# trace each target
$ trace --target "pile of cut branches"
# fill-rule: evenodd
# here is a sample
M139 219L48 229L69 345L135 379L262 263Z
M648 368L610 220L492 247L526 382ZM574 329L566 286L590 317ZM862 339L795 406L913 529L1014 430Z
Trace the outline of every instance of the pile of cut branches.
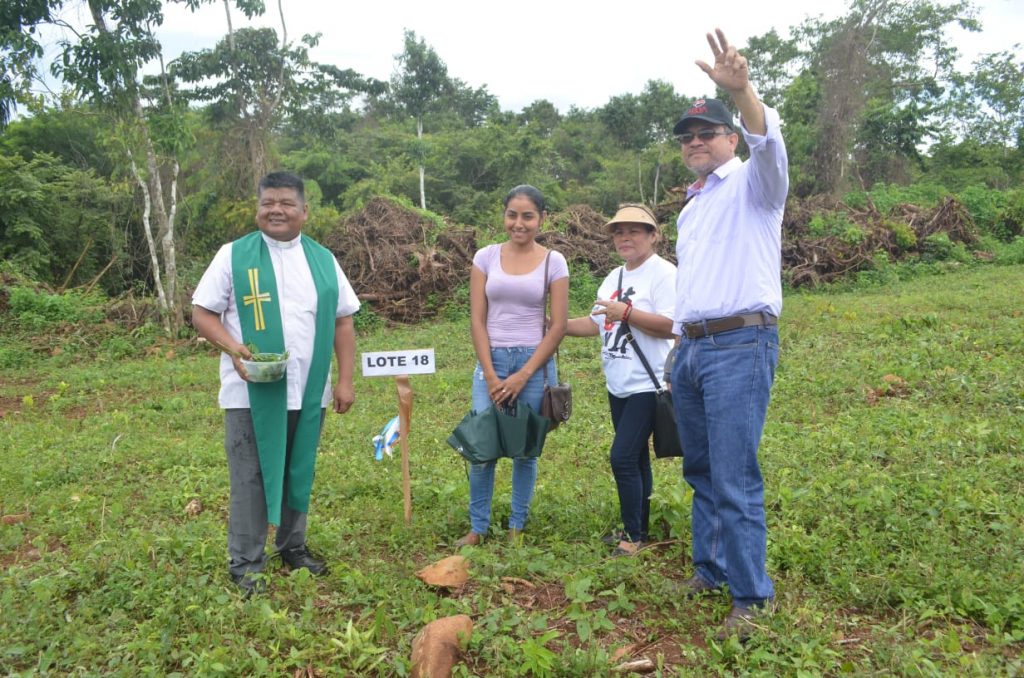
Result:
M360 299L370 302L378 313L389 319L401 322L415 322L433 316L457 287L468 279L472 257L476 249L476 234L472 228L451 228L438 233L434 221L393 201L383 198L375 198L368 203L363 210L344 221L338 228L324 239L324 244L337 256L346 275Z
M605 217L586 205L572 205L562 211L552 214L547 221L546 230L537 235L537 243L560 252L568 262L586 265L592 272L603 274L616 265L613 248L610 237L604 232Z
M783 225L782 261L785 278L793 287L833 282L852 273L873 268L878 252L885 252L891 261L896 261L922 252L926 238L939 233L946 233L950 241L971 245L978 243L977 228L964 206L951 197L944 198L935 208L924 208L909 204L895 206L888 214L881 214L870 201L865 209L853 209L842 203L820 196L803 200L791 199L787 204ZM843 232L814 232L811 227L812 221L831 214L833 220L846 224Z

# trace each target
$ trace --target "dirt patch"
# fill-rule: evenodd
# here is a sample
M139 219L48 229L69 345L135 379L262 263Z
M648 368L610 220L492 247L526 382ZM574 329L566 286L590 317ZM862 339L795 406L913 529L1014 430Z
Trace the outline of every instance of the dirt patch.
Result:
M552 610L565 607L568 603L563 586L559 584L547 583L536 584L524 579L513 577L502 577L501 588L511 599L513 603L519 607L529 610Z
M4 385L4 393L0 393L0 419L16 415L29 408L25 401L25 396L31 396L34 405L45 403L54 392L40 390L41 381L27 378L9 379Z
M42 549L33 545L33 537L27 530L21 543L12 551L0 554L0 570L7 570L12 567L28 565L41 559L45 553L67 552L67 548L58 538L50 538Z

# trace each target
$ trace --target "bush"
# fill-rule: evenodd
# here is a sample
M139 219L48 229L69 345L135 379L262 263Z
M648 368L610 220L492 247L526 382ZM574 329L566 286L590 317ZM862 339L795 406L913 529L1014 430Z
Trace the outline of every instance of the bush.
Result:
M53 294L24 287L16 287L11 289L9 302L10 314L18 324L28 329L39 330L51 324L82 322L97 322L103 319L103 308L104 300L99 294L84 294L74 291L69 291L62 294Z
M859 226L852 221L846 214L835 212L823 212L813 216L808 223L808 233L814 237L836 236L848 243L852 237L854 244L863 240L864 235Z
M942 199L950 195L949 191L941 185L929 184L916 184L908 186L898 186L879 184L872 188L869 194L879 213L884 215L890 213L895 206L908 203L916 205L926 209L936 207Z
M984 233L995 235L996 226L1001 208L1005 202L1005 192L993 190L983 186L974 185L966 188L957 195L957 199L962 203L971 215L979 229Z
M911 249L917 245L917 236L913 229L905 222L893 220L887 220L883 222L883 227L892 232L896 243L901 250L907 250Z
M996 222L992 231L994 235L1005 242L1009 242L1024 232L1024 191L1018 190L1004 193L1005 202L998 213Z
M592 307L598 288L603 277L599 278L584 265L570 261L569 317L587 313Z
M963 263L971 263L974 259L962 243L955 243L951 241L947 233L941 232L926 237L921 246L922 262L955 261Z
M1010 243L1003 247L997 249L995 253L995 263L1002 265L1019 265L1024 264L1024 237L1018 237Z

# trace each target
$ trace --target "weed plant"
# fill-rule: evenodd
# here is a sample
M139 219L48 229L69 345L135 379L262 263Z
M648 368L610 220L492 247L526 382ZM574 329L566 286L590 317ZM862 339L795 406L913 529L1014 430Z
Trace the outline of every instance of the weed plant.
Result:
M573 421L548 437L524 540L513 546L504 537L510 490L509 463L499 464L491 535L481 547L463 549L473 572L469 586L451 593L428 589L413 574L424 565L452 553L451 543L468 529L466 466L444 440L468 408L473 355L466 315L453 312L421 326L393 328L370 322L360 331L359 350L436 349L437 374L412 377L415 394L411 439L413 522L404 524L399 459L374 462L371 438L398 409L392 380L356 378L357 403L347 416L327 415L311 507L309 544L331 561L331 573L321 580L270 563L267 594L243 601L226 576L227 483L215 354L196 344L164 344L152 334L121 335L125 351L108 350L110 330L59 353L29 349L0 368L0 514L10 517L0 527L0 675L268 675L408 676L412 639L424 624L444 615L469 613L475 626L459 676L609 676L621 647L654 661L657 675L1020 675L1024 645L1024 425L1024 319L1020 307L1024 266L963 267L943 277L881 280L866 288L788 295L781 325L782 354L761 450L769 527L768 567L777 587L776 609L750 643L715 642L713 634L730 606L725 595L687 602L673 592L673 583L689 576L689 491L676 462L656 461L651 527L658 542L636 557L613 559L599 537L618 524L618 506L606 456L612 433L595 341L566 339L559 366L576 393ZM22 340L5 326L1 347Z

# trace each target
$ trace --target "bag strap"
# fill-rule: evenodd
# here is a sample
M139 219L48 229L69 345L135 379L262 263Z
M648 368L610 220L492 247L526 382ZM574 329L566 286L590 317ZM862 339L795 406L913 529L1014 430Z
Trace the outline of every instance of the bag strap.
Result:
M542 340L546 335L547 323L546 314L548 303L549 284L548 286L549 262L551 254L550 248L545 257L543 281L543 292L541 313L542 319ZM545 361L544 366L544 372L543 383L544 387L548 387L548 371L547 367L549 361ZM556 347L556 362L558 359L558 347Z
M658 394L662 393L665 389L656 376L647 359L632 333L631 328L625 320L619 322L625 331L625 337L636 353L652 381ZM617 299L621 298L623 274L624 266L619 270Z

